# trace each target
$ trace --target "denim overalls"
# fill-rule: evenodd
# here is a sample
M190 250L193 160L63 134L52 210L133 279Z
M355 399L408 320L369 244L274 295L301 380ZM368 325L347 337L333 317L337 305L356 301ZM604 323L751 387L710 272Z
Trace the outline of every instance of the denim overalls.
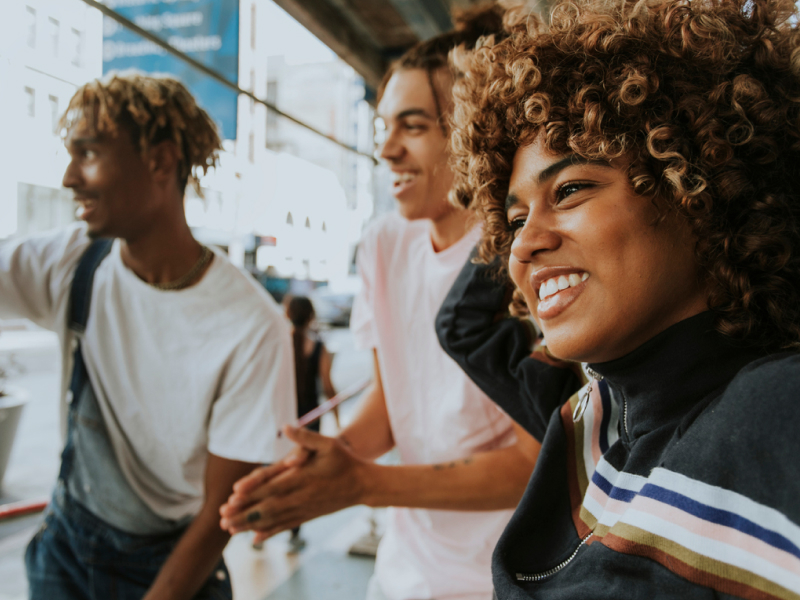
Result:
M59 478L43 524L27 548L25 559L31 600L138 600L144 596L190 522L167 521L150 509L131 488L119 467L84 363L79 340L85 330L88 319L94 273L111 248L112 240L101 239L93 242L79 261L71 288L68 325L75 335L73 372L68 397L69 401L67 440L63 451ZM221 560L194 600L230 600L233 595L225 563Z

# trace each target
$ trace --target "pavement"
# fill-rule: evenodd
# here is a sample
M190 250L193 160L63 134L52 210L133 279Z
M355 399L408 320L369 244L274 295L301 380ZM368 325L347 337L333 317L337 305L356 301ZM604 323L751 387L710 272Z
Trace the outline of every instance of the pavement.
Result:
M262 550L253 549L249 534L241 534L233 538L225 552L237 600L348 600L363 598L375 560L347 555L348 548L369 530L369 519L371 515L382 521L384 513L358 506L308 522L300 530L308 545L298 554L287 554L288 533L280 534L267 541ZM23 411L10 459L0 490L0 503L46 499L50 494L58 473L61 444L58 404L60 361L56 334L17 323L9 328L7 323L0 323L0 367L8 365L11 358L18 367L9 375L9 384L27 391L29 399ZM37 514L0 522L0 600L23 600L28 597L23 558L26 545L43 519ZM335 354L332 377L336 389L342 389L360 380L372 370L372 353L355 350L349 330L333 329L322 333L328 349ZM340 415L343 423L348 423L357 402L355 398L341 406ZM323 433L333 434L336 429L331 415L325 415L322 424Z

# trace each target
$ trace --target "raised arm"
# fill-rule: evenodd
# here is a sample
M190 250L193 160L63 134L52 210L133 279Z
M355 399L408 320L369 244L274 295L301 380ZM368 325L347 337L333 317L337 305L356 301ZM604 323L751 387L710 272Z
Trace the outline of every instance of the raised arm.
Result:
M541 349L535 349L536 335L532 324L508 315L508 286L494 275L495 266L474 264L470 259L465 265L443 303L436 320L436 329L439 340L445 352L455 360L472 380L513 418L538 440L542 440L552 411L562 405L582 384L576 364L561 363L550 357Z
M76 263L90 242L80 227L74 227L58 232L0 241L0 318L27 318L46 328L54 329L57 314L66 307L70 284Z

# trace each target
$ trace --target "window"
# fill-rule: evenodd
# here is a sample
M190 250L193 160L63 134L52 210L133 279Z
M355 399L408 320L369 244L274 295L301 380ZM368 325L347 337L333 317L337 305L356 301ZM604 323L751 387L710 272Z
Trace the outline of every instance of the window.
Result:
M59 21L49 16L48 21L48 36L50 40L51 49L53 57L58 56L59 42Z
M311 229L310 219L307 217L305 221L305 228Z
M248 138L248 158L251 163L254 163L255 146L255 142L254 133L251 131Z
M253 69L250 69L250 80L249 91L253 93L255 92L255 73ZM251 116L255 111L255 101L250 97L250 110Z
M293 218L291 213L290 211L287 215L286 224L293 226Z
M24 89L26 108L27 115L30 117L35 117L35 91L32 87L25 86Z
M27 31L27 45L31 48L35 48L36 44L36 10L30 6L26 6L26 15L25 15Z
M321 228L323 232L325 232L327 231L325 222L323 220L322 227L323 228Z
M256 49L256 7L254 3L251 6L250 16L251 20L250 25L250 41L251 49Z
M83 37L82 32L74 28L71 29L70 41L71 53L72 53L71 62L74 66L80 67L82 64L83 42Z
M49 101L51 117L51 125L53 133L58 134L59 109L58 97L51 95L48 96Z

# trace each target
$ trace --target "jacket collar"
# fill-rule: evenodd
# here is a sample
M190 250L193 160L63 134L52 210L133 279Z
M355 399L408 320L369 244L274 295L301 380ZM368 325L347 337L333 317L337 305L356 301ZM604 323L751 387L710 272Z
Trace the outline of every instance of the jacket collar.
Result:
M631 441L666 424L678 421L700 402L716 391L720 391L746 364L762 356L760 352L744 347L715 330L715 315L707 311L673 325L624 357L604 363L589 364L589 367L604 377L620 404L626 403L628 433Z

